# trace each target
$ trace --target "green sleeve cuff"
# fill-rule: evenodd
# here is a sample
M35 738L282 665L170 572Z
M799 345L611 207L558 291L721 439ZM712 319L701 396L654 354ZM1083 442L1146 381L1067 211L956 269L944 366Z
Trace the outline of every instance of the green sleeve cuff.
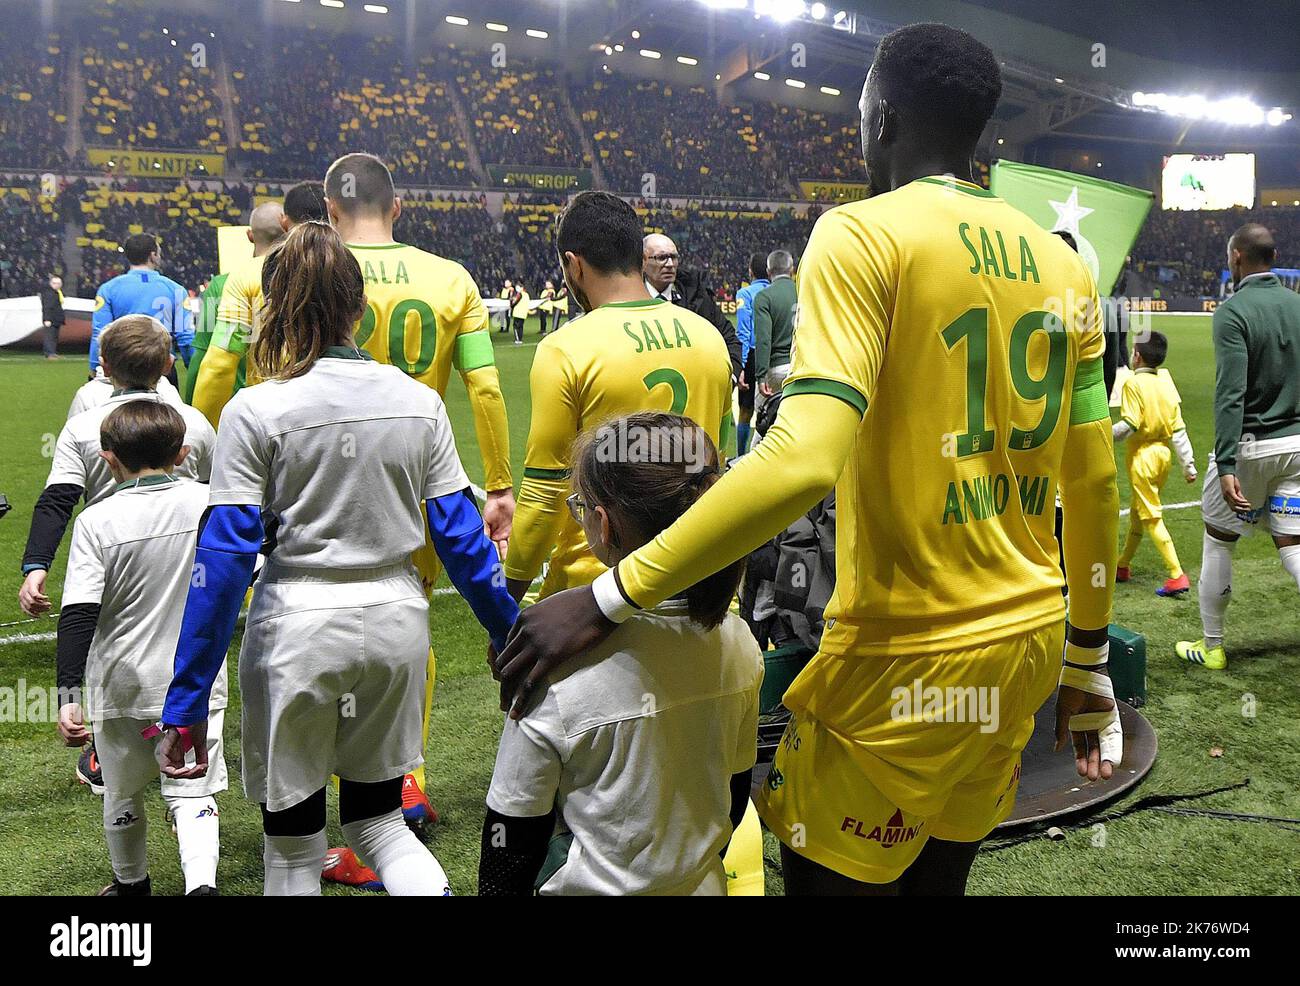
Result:
M865 415L868 403L866 397L853 387L839 381L820 378L803 378L787 382L782 389L783 396L806 394L817 394L834 397L845 402L857 410L859 415Z
M570 479L571 474L571 469L548 469L529 467L526 466L524 470L524 479L533 479L558 481Z
M1100 358L1079 364L1075 376L1070 415L1070 426L1084 424L1109 418L1109 402L1105 387L1102 362Z
M249 327L237 322L219 319L217 322L211 337L209 348L221 349L232 353L241 354L246 353L249 334Z
M490 334L486 329L459 335L456 340L453 353L453 363L460 372L467 373L488 366L494 365L494 352Z

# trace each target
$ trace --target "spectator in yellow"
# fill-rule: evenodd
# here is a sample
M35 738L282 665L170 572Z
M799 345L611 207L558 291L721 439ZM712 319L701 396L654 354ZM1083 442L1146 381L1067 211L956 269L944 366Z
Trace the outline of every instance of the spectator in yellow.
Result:
M514 340L516 345L522 345L525 322L530 312L531 299L525 287L520 283L515 286L515 291L512 299L513 305L511 313L513 322Z

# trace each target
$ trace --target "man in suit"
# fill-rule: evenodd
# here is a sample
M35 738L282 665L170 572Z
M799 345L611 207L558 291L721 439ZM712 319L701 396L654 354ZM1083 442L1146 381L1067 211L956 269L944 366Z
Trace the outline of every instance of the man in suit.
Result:
M59 332L65 322L62 288L63 284L61 277L55 275L50 277L47 285L40 290L44 334L43 343L43 351L46 359L58 359L57 348Z
M711 290L704 283L702 272L680 268L680 255L673 241L664 234L649 234L643 240L643 275L647 289L652 297L662 297L703 317L717 328L726 345L731 362L733 385L739 380L743 366L741 344L734 327L718 307Z

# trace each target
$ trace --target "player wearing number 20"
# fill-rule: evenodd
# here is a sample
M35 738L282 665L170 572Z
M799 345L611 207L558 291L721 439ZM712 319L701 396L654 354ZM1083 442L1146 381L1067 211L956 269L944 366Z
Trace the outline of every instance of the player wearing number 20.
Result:
M642 223L625 201L602 191L580 193L558 219L556 240L566 284L587 314L539 343L530 374L532 413L515 534L511 541L505 569L511 594L520 599L554 547L542 595L591 582L605 568L590 552L581 527L565 510L573 443L579 433L609 420L639 411L665 411L686 416L700 425L717 445L730 422L730 364L727 349L716 329L700 316L663 300L650 298L641 273Z

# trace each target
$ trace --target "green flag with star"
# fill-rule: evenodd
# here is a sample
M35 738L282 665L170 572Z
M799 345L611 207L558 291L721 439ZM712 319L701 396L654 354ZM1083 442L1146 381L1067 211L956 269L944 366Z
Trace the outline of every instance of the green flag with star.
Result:
M1102 295L1108 295L1114 288L1122 271L1125 260L1153 203L1154 196L1152 192L1079 174L1003 160L998 160L991 169L990 188L992 192L1023 212L1045 229L1069 231L1076 241L1081 256L1091 271Z

